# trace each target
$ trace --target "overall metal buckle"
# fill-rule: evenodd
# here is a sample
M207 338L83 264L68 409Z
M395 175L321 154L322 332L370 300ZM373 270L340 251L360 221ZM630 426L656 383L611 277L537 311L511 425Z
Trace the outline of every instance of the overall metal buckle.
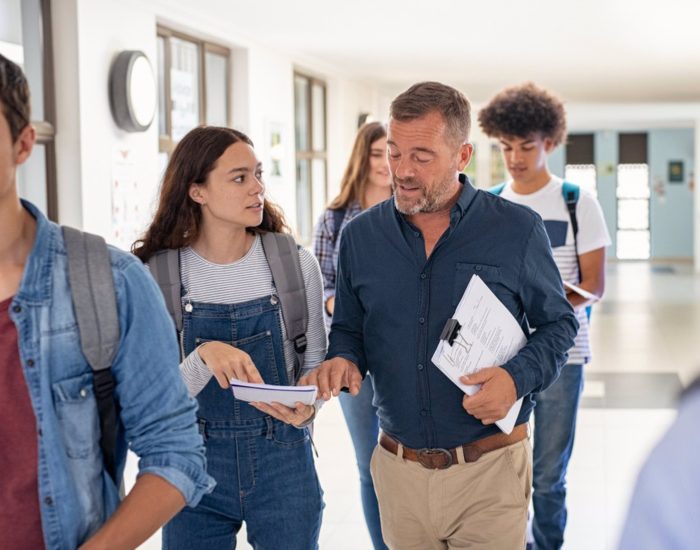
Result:
M427 448L417 451L418 462L424 467L428 469L445 469L449 467L453 464L453 458L449 450L442 448ZM443 462L435 463L435 459L439 457L443 457Z

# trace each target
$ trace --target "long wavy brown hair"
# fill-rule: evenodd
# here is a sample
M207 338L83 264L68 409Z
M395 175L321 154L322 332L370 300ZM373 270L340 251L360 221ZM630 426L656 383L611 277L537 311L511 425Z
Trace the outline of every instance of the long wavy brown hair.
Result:
M192 130L185 135L178 144L172 154L166 169L161 187L157 211L153 220L143 237L132 245L132 252L145 263L159 250L182 248L195 242L199 234L202 222L201 207L189 197L189 187L194 183L205 185L209 175L220 158L229 146L242 141L252 147L254 143L244 134L236 130L222 127L202 126ZM281 209L266 199L264 203L262 224L247 229L254 233L275 232L290 232Z
M329 205L329 209L342 209L347 208L356 201L362 208L366 208L365 199L365 191L369 178L371 145L378 140L387 136L386 128L380 122L371 122L363 125L358 131L349 161L343 176L339 194Z

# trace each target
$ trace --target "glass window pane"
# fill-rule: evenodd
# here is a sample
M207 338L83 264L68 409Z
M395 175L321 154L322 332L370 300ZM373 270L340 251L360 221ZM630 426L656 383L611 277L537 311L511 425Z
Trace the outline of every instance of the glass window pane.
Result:
M171 38L171 62L170 81L172 108L171 114L172 120L172 139L177 142L191 129L200 124L199 72L199 46L194 43L177 38Z
M28 160L18 168L18 188L20 196L36 205L42 212L46 214L48 209L47 190L46 145L35 143L32 153Z
M325 87L318 84L313 84L312 89L312 121L313 127L312 134L314 151L324 151L326 147L326 141L325 130L326 126L325 119Z
M27 78L32 96L32 120L45 121L44 96L43 25L41 4L40 0L0 0L0 53L21 66Z
M317 219L323 211L327 203L326 196L326 159L314 159L312 162L312 185L313 193L312 202L313 206L312 211L312 220Z
M507 180L508 178L500 146L494 143L491 146L491 184L494 185L501 183Z
M311 210L312 198L310 172L308 160L297 160L296 165L296 190L297 212L297 229L300 240L305 243L310 241L312 228L311 226L312 214Z
M229 122L228 111L227 68L227 57L215 53L207 52L205 56L206 69L205 67L206 116L205 119L207 124L219 126L228 126Z
M648 165L644 164L626 164L618 166L617 198L650 198L649 176Z
M650 231L644 231L618 230L617 235L617 256L619 259L636 260L645 260L650 258Z
M582 189L587 191L597 198L597 191L596 170L595 165L589 164L581 165L566 165L565 170L565 177L566 181L576 184Z
M309 129L308 120L309 114L308 110L309 96L309 82L305 77L296 76L294 81L295 93L295 138L297 151L305 151L309 149Z
M166 100L165 77L165 49L166 43L165 38L159 36L157 39L157 58L158 62L157 69L158 97L159 135L167 135L166 120Z
M618 202L618 229L649 229L649 201L642 199L620 199Z

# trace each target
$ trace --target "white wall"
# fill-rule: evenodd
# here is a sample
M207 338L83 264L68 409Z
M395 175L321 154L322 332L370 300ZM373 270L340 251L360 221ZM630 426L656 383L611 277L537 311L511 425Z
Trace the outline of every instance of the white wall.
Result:
M280 124L284 131L283 178L269 182L269 193L284 209L291 224L295 222L295 190L293 73L295 68L323 78L328 84L328 162L329 200L336 190L355 135L357 117L360 111L376 112L377 96L372 87L348 78L334 69L290 52L273 51L245 35L245 26L224 14L194 9L185 1L135 0L67 0L54 3L54 43L56 62L59 217L61 222L80 226L115 241L112 234L112 180L115 170L115 157L127 150L133 172L139 183L139 204L148 209L152 208L159 184L157 119L144 133L127 133L117 128L111 116L108 95L109 68L116 54L125 49L142 50L156 68L156 27L158 23L228 46L233 49L233 126L249 134L256 144L256 150L265 164L269 151L269 124Z

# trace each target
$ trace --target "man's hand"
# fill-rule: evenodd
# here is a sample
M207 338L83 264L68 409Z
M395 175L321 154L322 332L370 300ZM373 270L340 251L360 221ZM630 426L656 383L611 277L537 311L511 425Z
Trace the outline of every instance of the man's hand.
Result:
M346 359L339 357L325 361L316 369L304 377L299 381L299 385L317 385L320 396L327 401L333 396L337 396L344 387L349 388L350 393L354 396L359 393L362 381L362 377L357 366L352 362Z
M228 344L216 341L211 341L201 345L197 349L198 354L212 373L216 378L220 386L224 389L228 389L232 378L245 382L256 383L263 383L263 380L252 360L247 353Z
M300 402L296 402L296 407L292 408L276 402L269 404L261 402L251 402L250 405L263 412L281 421L296 427L303 425L307 421L315 414L315 407L312 405L306 405Z
M465 395L462 404L467 413L482 421L486 425L492 424L506 416L509 410L517 399L517 394L515 384L509 373L501 367L487 367L472 375L460 377L461 382L470 385L482 384L477 393L471 396Z

